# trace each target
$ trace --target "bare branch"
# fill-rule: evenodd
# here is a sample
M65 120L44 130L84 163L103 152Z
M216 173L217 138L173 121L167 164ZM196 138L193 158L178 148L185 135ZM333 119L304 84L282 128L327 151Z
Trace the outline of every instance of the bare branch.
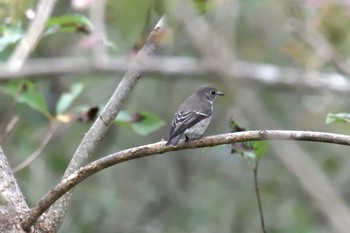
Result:
M47 20L50 16L55 4L56 0L40 0L37 5L36 10L36 15L34 19L30 25L29 28L23 38L20 42L16 47L7 64L10 70L16 70L20 68L31 52L37 44L44 29L45 29L45 25Z
M301 186L309 196L313 204L325 218L333 228L334 232L343 233L348 233L350 228L350 211L347 203L334 186L333 182L328 178L319 165L302 147L301 145L294 141L290 142L278 142L274 141L270 143L272 149L285 167L292 174L297 178ZM273 128L279 128L283 127L272 119L266 107L258 94L254 91L249 91L244 94L241 93L240 98L244 100L244 104L240 104L240 108L244 109L258 125L268 125Z
M211 147L224 144L228 144L240 142L262 140L292 140L330 143L350 146L350 136L346 135L320 132L306 131L263 130L262 130L260 131L248 131L235 133L231 133L205 137L201 139L187 142L174 147L172 146L165 146L165 142L163 141L138 147L132 148L109 155L95 161L83 167L66 177L41 199L29 213L28 217L24 219L22 225L23 229L27 229L58 199L82 181L94 174L113 165L130 160L152 155L166 153L166 152L205 147Z
M2 204L5 199L5 203L7 203L20 211L21 210L28 210L28 207L26 203L19 187L6 158L1 147L0 148L0 167L1 171L0 180L0 191L1 199L0 203Z
M31 77L36 78L44 76L52 77L56 74L68 74L66 75L86 74L95 72L116 73L124 73L131 69L137 70L141 73L146 74L160 74L170 76L175 75L183 77L187 75L195 76L200 79L206 74L218 75L220 69L225 69L226 77L244 82L252 82L269 87L282 88L291 88L300 91L312 91L325 90L330 91L340 95L350 95L350 83L346 77L336 73L324 73L317 71L305 71L288 67L279 67L272 64L245 62L247 61L236 61L223 68L210 64L210 61L186 57L150 57L146 59L138 58L131 59L124 57L114 57L102 62L97 65L93 60L89 60L76 58L60 58L31 60L25 63L21 69L13 72L5 67L0 65L0 79L11 79L23 77Z
M2 130L0 137L0 143L2 143L6 140L10 133L14 128L19 119L19 117L17 116L13 116L11 120L7 123L6 127Z
M81 167L84 162L91 156L102 139L115 118L132 92L138 81L141 75L137 70L131 68L125 75L99 116L89 130L85 135L72 158L63 178L64 179ZM68 207L71 195L71 192L69 192L53 205L48 212L48 214L54 229L58 229L62 223L64 217ZM157 42L150 39L155 33L160 32L165 29L165 19L163 16L150 34L149 38L143 48L138 53L137 57L146 58L152 55L159 45ZM32 223L26 225L27 230L33 222Z
M4 120L4 124L1 128L0 141L1 144L5 141L8 136L10 132L18 121L18 116L15 116L15 109L17 105L17 98L16 96L12 103L10 108L6 115L6 119Z
M19 220L29 209L22 193L19 187L1 147L0 148L0 230L2 231L7 228L7 226L15 223L19 221ZM14 231L5 231L8 232L16 232Z

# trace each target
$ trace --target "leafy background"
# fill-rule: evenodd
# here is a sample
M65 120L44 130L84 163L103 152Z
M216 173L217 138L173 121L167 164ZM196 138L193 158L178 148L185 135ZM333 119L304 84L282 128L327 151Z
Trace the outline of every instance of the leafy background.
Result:
M85 181L75 189L73 201L60 232L170 232L260 232L260 225L253 184L253 176L248 164L240 156L230 154L230 146L221 146L213 148L176 152L131 161L112 167ZM344 124L325 124L328 113L346 112L349 107L348 98L334 95L326 92L310 93L289 89L279 90L230 80L226 82L214 77L174 77L168 78L152 75L143 76L132 96L103 141L93 159L127 148L154 142L167 138L171 119L179 104L198 86L209 81L227 94L216 101L212 123L207 131L207 135L230 132L229 122L233 115L239 123L252 129L291 129L328 131L349 134L349 127ZM111 74L91 74L87 75L59 75L35 79L0 82L0 127L5 127L16 100L15 113L19 120L13 130L1 144L12 166L17 165L38 148L54 119L59 119L58 129L40 157L16 175L25 196L31 206L59 181L75 149L91 123L77 121L78 116L93 107L102 108L122 77ZM290 18L298 18L321 32L343 56L349 56L349 9L336 1L304 1L247 0L238 2L237 9L227 9L238 14L235 22L227 22L227 34L238 58L256 62L266 62L281 66L332 71L333 67L329 64L316 67L309 61L314 58L312 50L292 34L288 27ZM275 156L274 152L268 149L260 161L259 178L267 228L271 232L299 232L312 233L333 232L330 227L297 180ZM106 17L107 40L103 42L111 55L133 56L136 50L165 10L166 1L120 0L107 2ZM49 20L45 34L33 53L31 58L49 58L65 56L91 57L93 48L92 27L87 9L77 9L71 1L57 3L53 17ZM345 198L349 193L348 148L315 143L299 143L300 147L316 161ZM22 36L29 22L25 15L26 11L35 5L36 1L0 0L1 29L0 59L5 62ZM197 56L195 50L180 30L175 30L170 54ZM213 25L219 14L219 1L197 1L198 10ZM346 114L328 116L328 122L349 121Z

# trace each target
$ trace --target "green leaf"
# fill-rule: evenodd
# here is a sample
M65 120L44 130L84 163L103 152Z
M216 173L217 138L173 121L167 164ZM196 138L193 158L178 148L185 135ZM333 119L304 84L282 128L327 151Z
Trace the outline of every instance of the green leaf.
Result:
M76 83L72 85L69 92L66 92L62 94L58 101L56 108L56 112L57 114L61 114L67 110L67 109L71 104L81 93L84 88L84 85L81 83Z
M24 33L24 32L21 26L17 25L7 26L3 26L3 24L0 28L1 35L0 40L0 52L1 52L8 46L16 43L23 37Z
M350 113L328 113L327 116L326 120L326 124L337 123L345 123L343 122L347 123L350 122Z
M266 151L268 147L268 142L266 141L256 141L252 142L253 144L254 152L257 158L260 158Z
M141 112L141 116L144 118L142 120L132 124L133 125L131 125L134 131L141 135L146 135L153 132L157 130L161 127L165 125L165 121L162 120L162 119L155 115L149 112Z
M241 154L243 157L252 159L256 159L260 158L267 149L268 147L268 143L265 141L253 141L251 142L233 143L232 146L231 152Z
M135 132L140 135L147 135L157 130L161 127L165 125L165 122L160 118L154 114L149 112L144 112L134 113L132 114L126 111L121 111L115 120L115 123L119 125L125 126L132 129Z
M267 149L268 145L269 144L265 141L252 141L248 142L234 143L231 146L231 152L232 154L237 153L243 156L244 158L249 160L255 164L255 160L260 158ZM240 126L234 119L231 119L229 123L230 129L231 127L231 132L243 132L249 130L245 128Z
M65 16L52 17L47 21L46 26L46 30L44 34L45 35L49 35L58 32L65 32L74 33L78 32L86 34L90 34L92 30L92 24L89 20L89 19L84 16L80 15L63 15Z
M241 155L249 165L252 169L256 169L257 167L258 162L261 157L266 150L268 145L266 141L253 141L249 142L233 143L231 149L231 153L233 154L237 153Z
M49 112L47 105L43 96L42 93L37 90L35 85L31 82L28 80L12 80L7 82L0 85L0 90L14 98L18 98L18 102L21 103L25 104L34 109L40 112L46 117L49 119L53 118Z
M245 142L233 143L231 152L233 153L237 153L243 156L244 157L255 158L259 158L264 154L267 149L268 145L266 141L256 141L252 142Z

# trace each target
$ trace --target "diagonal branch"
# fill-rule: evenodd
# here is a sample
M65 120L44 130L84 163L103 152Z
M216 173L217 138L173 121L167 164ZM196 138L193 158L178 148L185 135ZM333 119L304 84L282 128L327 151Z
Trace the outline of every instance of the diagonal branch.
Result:
M194 46L201 54L203 58L210 61L209 65L213 64L217 67L222 67L218 71L225 75L226 68L230 63L234 59L233 50L229 45L225 39L212 27L204 20L204 18L199 16L196 11L193 5L190 1L182 0L178 0L176 1L171 1L172 4L169 10L173 17L183 26L187 36L191 39Z
M211 147L226 144L241 142L263 140L291 140L329 143L350 146L350 136L338 134L330 133L307 131L266 130L259 131L249 131L211 136L181 144L175 147L171 146L165 146L165 142L163 141L138 147L132 148L109 155L99 159L81 168L68 176L59 183L36 204L35 207L30 210L28 217L23 220L22 225L23 229L29 229L34 223L55 201L81 182L92 175L100 171L116 164L130 160L152 155L175 151L205 147Z
M130 69L125 75L99 116L89 130L85 135L72 158L64 175L63 179L65 179L83 165L86 160L91 156L103 138L115 118L121 109L133 90L141 76L140 72L134 69ZM71 195L71 192L68 192L49 209L48 214L52 224L53 229L57 230L61 225L66 212L68 208ZM149 38L143 48L138 52L137 59L144 59L152 55L159 45L157 41L149 39L156 33L164 30L165 24L165 19L163 16L150 34ZM27 228L31 225L27 225Z
M20 68L31 52L37 44L43 31L45 27L46 22L50 16L55 4L57 0L40 0L37 5L36 10L36 15L34 19L30 25L29 28L23 38L20 42L16 47L7 64L10 70L16 70Z
M293 19L290 24L292 32L302 40L308 44L316 53L318 57L326 62L331 61L338 70L345 75L349 76L350 72L349 65L341 55L337 52L332 44L328 42L326 38L320 33L312 29L301 21L297 19Z

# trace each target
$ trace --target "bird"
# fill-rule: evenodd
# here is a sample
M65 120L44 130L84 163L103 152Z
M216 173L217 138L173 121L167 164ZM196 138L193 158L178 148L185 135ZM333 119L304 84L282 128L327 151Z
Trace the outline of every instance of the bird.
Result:
M197 88L194 93L185 100L180 106L174 116L172 121L170 130L169 139L166 144L166 146L172 145L174 146L178 145L179 142L182 137L185 136L185 141L201 138L203 134L207 128L210 122L213 110L213 103L218 96L222 96L224 94L211 85L204 85Z

